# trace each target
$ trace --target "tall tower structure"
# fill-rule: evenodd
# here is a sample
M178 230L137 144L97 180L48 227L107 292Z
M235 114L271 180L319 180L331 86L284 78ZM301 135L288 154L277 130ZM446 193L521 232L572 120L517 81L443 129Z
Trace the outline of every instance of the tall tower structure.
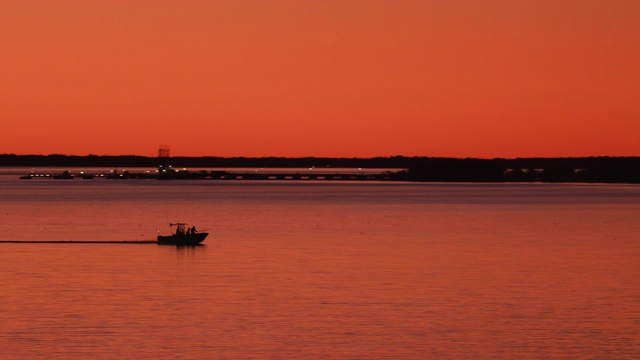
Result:
M161 159L169 158L170 156L170 146L168 145L160 145L158 153L158 158Z
M168 145L160 145L158 152L158 169L160 173L162 173L164 169L166 171L168 167L171 167L168 163L170 155L170 146Z

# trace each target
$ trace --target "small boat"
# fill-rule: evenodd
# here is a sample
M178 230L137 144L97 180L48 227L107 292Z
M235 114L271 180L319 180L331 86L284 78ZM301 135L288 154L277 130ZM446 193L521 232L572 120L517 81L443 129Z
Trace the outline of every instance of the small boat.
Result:
M204 241L208 234L207 232L198 232L195 227L188 227L188 224L184 223L171 223L170 226L171 231L171 235L166 236L160 235L157 236L157 244L182 245L197 245Z

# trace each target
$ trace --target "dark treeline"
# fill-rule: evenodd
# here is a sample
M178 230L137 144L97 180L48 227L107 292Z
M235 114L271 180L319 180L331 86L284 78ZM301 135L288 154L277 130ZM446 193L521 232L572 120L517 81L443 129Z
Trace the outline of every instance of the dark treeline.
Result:
M110 167L115 168L138 167L156 167L160 165L170 165L174 167L201 168L239 168L243 167L256 168L304 168L308 167L325 168L390 168L407 169L405 179L413 181L462 182L595 182L618 183L640 183L640 157L604 157L560 158L468 159L394 156L390 157L362 158L318 158L314 157L298 158L268 157L261 158L189 157L173 157L165 159L132 155L120 156L110 156L26 155L0 154L0 166L47 167Z
M640 157L587 157L583 158L529 158L507 159L459 159L425 158L417 159L409 168L409 178L418 181L442 181L451 182L460 181L483 182L501 182L505 181L518 182L594 182L617 183L640 183Z

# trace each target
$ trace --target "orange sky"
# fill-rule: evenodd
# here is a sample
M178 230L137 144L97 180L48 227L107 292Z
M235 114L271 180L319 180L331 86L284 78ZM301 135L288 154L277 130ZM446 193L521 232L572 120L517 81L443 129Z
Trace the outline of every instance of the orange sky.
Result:
M320 0L214 0L209 1L167 0L7 0L0 2L0 153L35 154L121 154L156 155L159 144L170 144L173 156L316 156L363 157L392 155L466 157L640 156L640 0Z

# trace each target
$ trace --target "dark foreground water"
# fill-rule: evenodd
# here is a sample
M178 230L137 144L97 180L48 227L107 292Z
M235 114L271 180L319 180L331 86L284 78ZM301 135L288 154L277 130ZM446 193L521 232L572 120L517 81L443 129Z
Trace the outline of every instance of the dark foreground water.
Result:
M0 351L2 359L75 359L334 358L443 359L452 358L510 359L585 358L628 359L640 358L640 186L623 185L315 183L179 181L25 180L0 175L0 241L104 241L108 243L0 243ZM109 241L151 241L174 221L188 221L211 233L204 246L180 248L141 243L114 244Z

